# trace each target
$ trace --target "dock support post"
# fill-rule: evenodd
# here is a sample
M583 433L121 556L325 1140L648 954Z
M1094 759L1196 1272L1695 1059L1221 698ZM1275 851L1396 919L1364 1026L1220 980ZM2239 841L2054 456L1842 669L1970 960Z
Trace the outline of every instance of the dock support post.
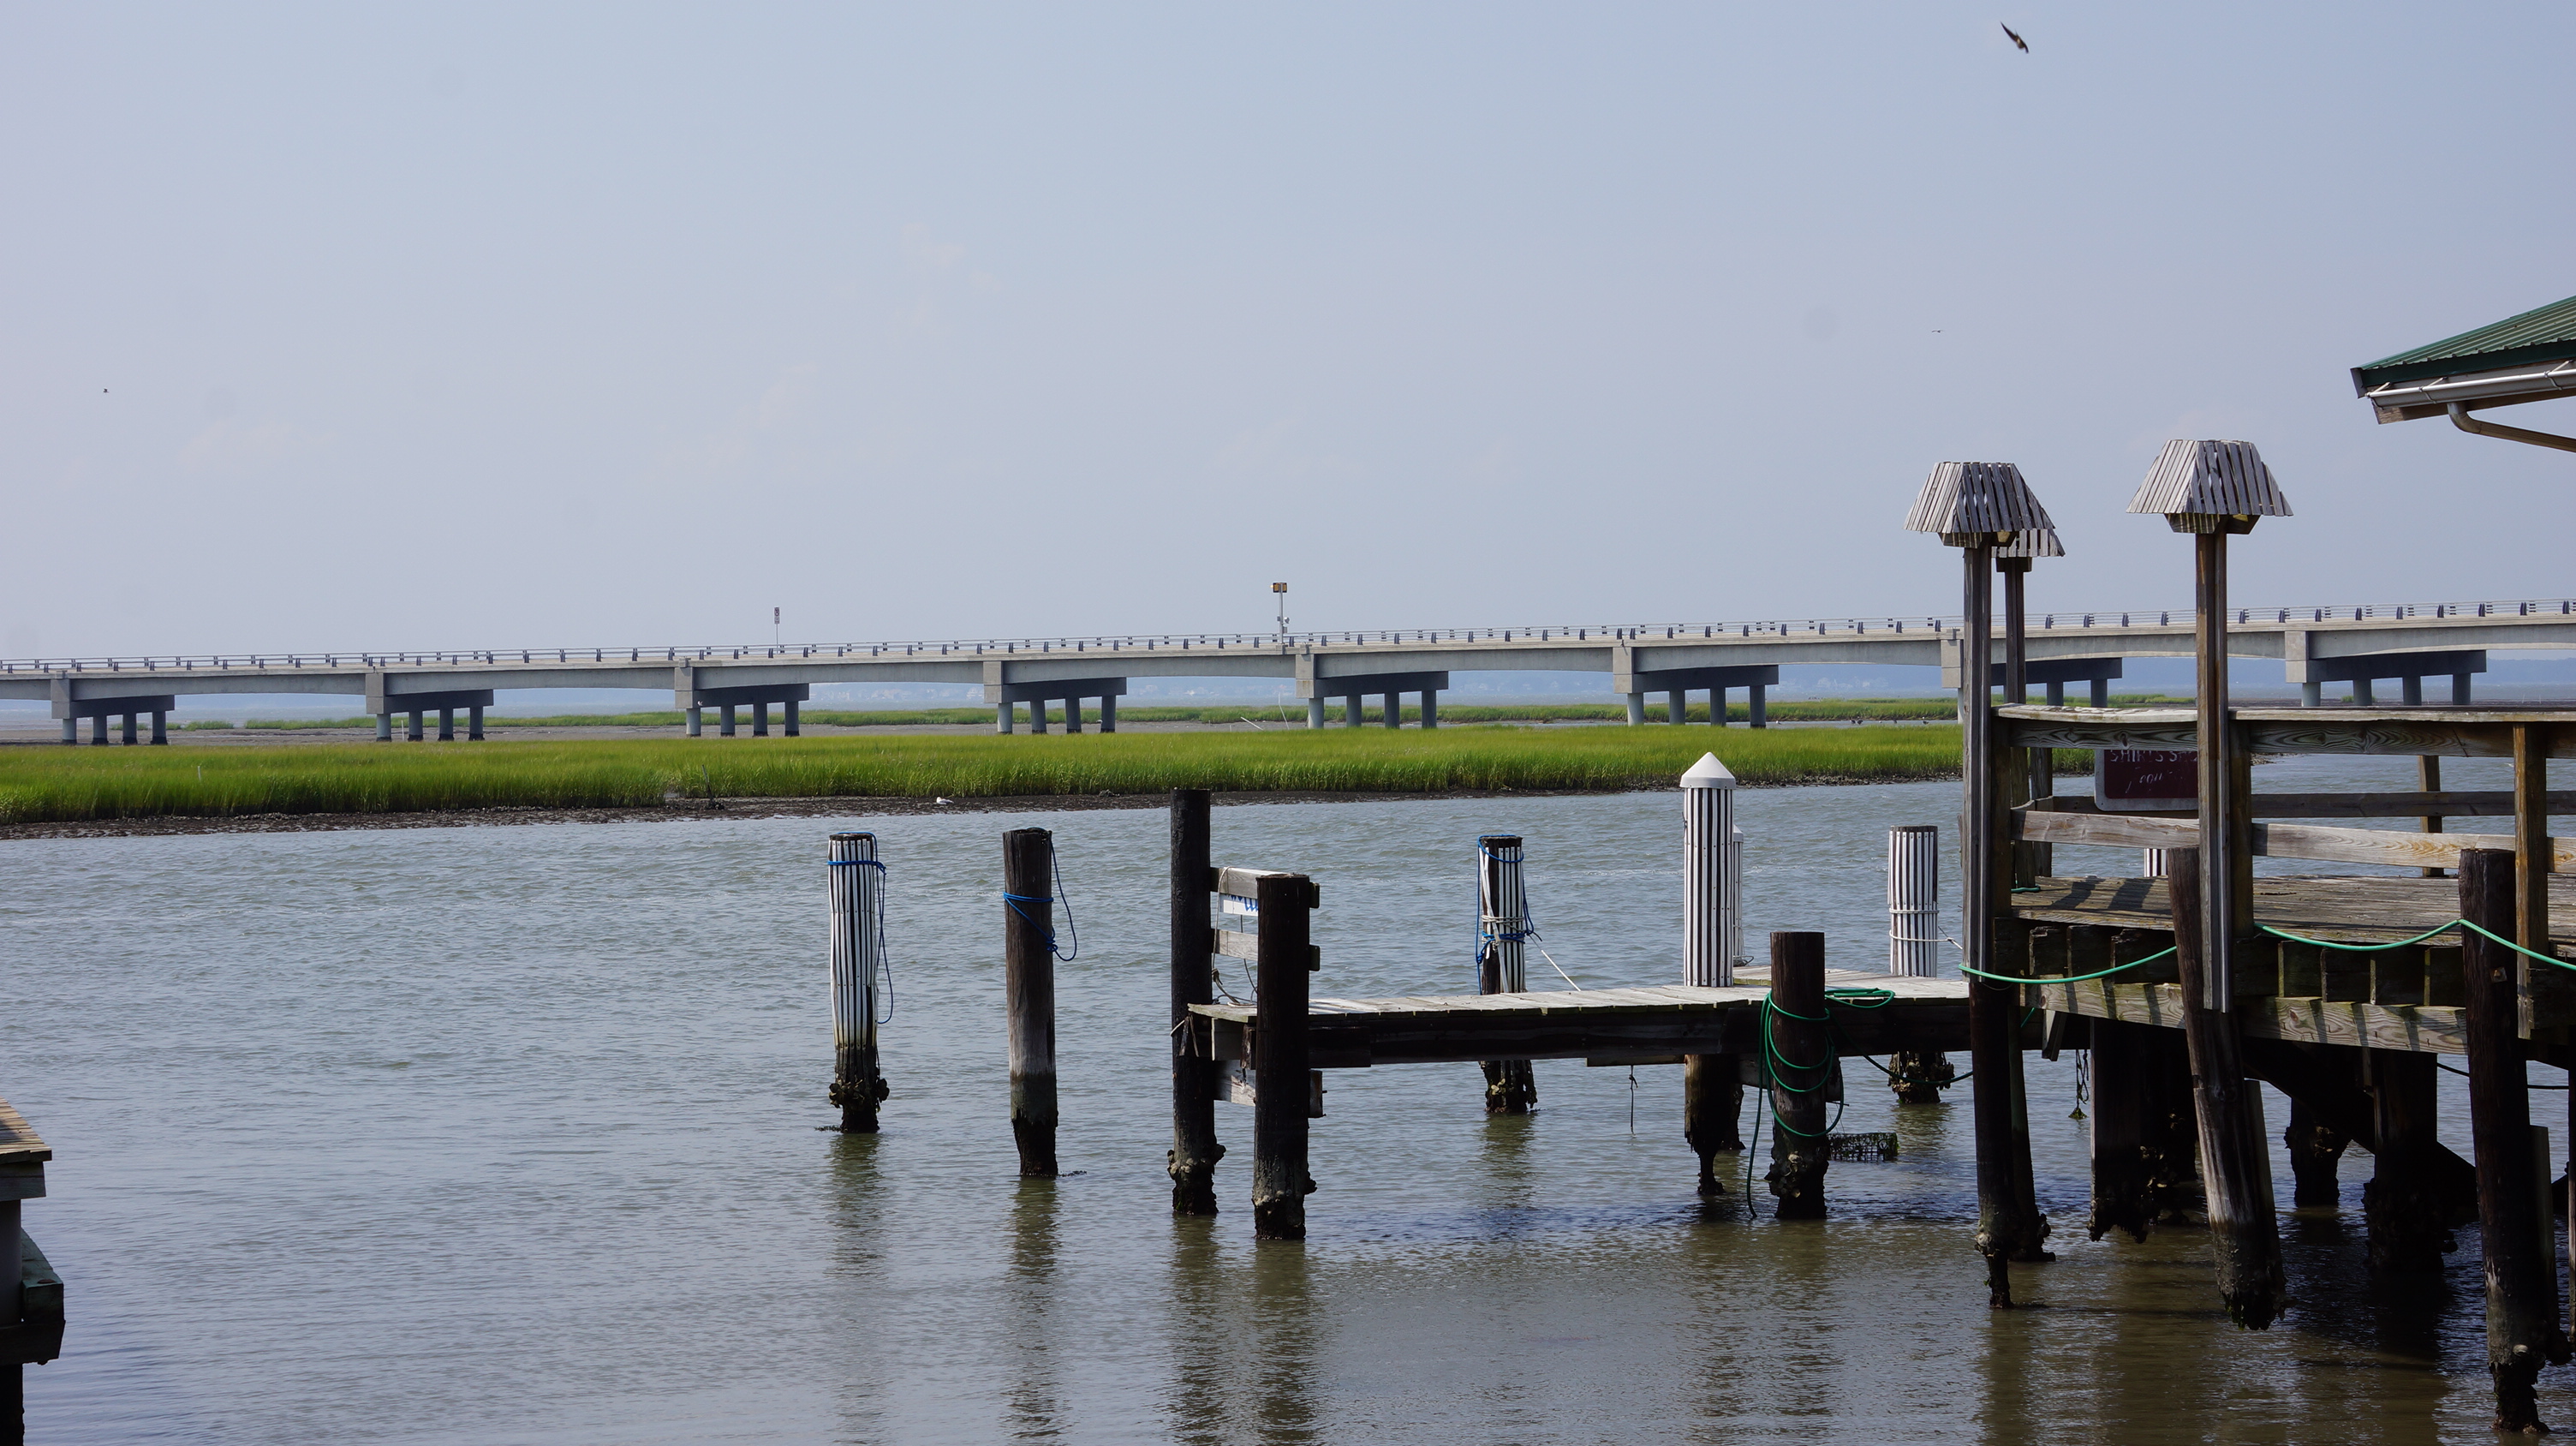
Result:
M1169 831L1170 855L1169 906L1173 1145L1167 1157L1167 1171L1173 1183L1172 1208L1175 1215L1213 1215L1218 1213L1212 1170L1225 1152L1216 1137L1214 1117L1216 1066L1203 1047L1191 1005L1213 1003L1211 930L1208 899L1211 881L1210 792L1176 787L1171 793Z
M877 838L872 832L843 832L830 835L827 864L831 918L830 952L836 1073L827 1098L842 1110L841 1130L854 1133L875 1133L879 1128L877 1104L889 1094L879 1068L878 1026L884 870L877 860Z
M2293 1173L2293 1207L2331 1209L2339 1205L2338 1165L2350 1138L2329 1124L2305 1103L2293 1096L2287 1128L2282 1135Z
M1749 726L1758 729L1767 729L1767 685L1758 682L1748 685L1748 700Z
M376 742L392 741L392 724L393 714L389 711L376 714Z
M2511 936L2521 947L2545 954L2556 953L2549 941L2549 878L2555 857L2548 829L2547 775L2552 730L2549 725L2525 723L2513 725L2513 829L2512 906L2504 921L2485 925ZM2520 1007L2517 1034L2528 1038L2535 1024L2533 1005L2538 972L2531 960L2513 957Z
M1634 691L1625 695L1628 725L1632 727L1644 726L1645 718L1645 694L1641 691Z
M734 737L737 733L737 705L728 703L721 706L719 728L719 734L723 737Z
M1765 1178L1778 1201L1776 1219L1821 1219L1825 1216L1824 1181L1828 1169L1826 1089L1835 1055L1824 983L1824 934L1817 932L1774 932L1772 936L1766 1047L1773 1128L1772 1165Z
M1526 992L1526 942L1530 932L1523 878L1523 839L1516 835L1483 835L1477 840L1480 931L1479 994ZM1525 1115L1536 1106L1533 1065L1527 1060L1488 1061L1481 1064L1486 1084L1484 1106L1488 1114Z
M1731 986L1734 962L1741 949L1741 844L1732 818L1736 779L1711 752L1684 774L1680 782L1684 805L1684 984L1705 987ZM1684 1133L1699 1166L1698 1194L1709 1198L1727 1193L1714 1168L1714 1156L1744 1149L1740 1128L1744 1093L1738 1057L1732 1054L1685 1056Z
M792 737L801 736L800 717L800 705L798 701L791 699L783 701L783 732L785 736Z
M2438 1064L2433 1054L2379 1049L2365 1050L2366 1084L2373 1101L2374 1176L2364 1187L2364 1206L2370 1268L2381 1274L2427 1274L2441 1271L2443 1253L2457 1246L2428 1163L2438 1147Z
M2441 792L2440 756L2425 755L2417 757L2418 791ZM2443 815L2436 813L2419 817L2420 832L2431 834L2445 832L2446 821ZM2420 870L2421 877L2434 878L2444 877L2445 869L2426 866Z
M2007 1261L2047 1258L2041 1247L2049 1227L2031 1201L2026 1129L2016 1127L2021 1116L2019 1083L2021 999L2019 988L1972 977L1969 987L1969 1024L1979 1219L1976 1243L1987 1264L1990 1307L2012 1307ZM2009 897L2011 846L2003 822L2001 751L1994 743L1991 684L1992 546L1965 546L1959 709L1963 732L1963 962L1968 969L1995 972L1997 922Z
M406 741L424 741L424 709L410 709L407 714Z
M1053 847L1050 831L1024 827L1004 834L1005 964L1011 1122L1023 1178L1054 1178L1059 1174L1056 1153L1058 1095L1054 1048L1054 1017L1052 905Z
M1319 694L1308 699L1307 727L1311 730L1322 730L1326 725L1326 699Z
M152 710L151 715L151 728L149 741L151 745L166 746L168 743L166 725L167 713L163 710Z
M484 722L484 704L469 705L468 741L485 741Z
M446 742L455 741L454 719L455 709L451 706L443 706L438 709L438 722L437 741Z
M1308 1168L1309 1107L1312 1087L1308 1038L1310 913L1316 897L1309 877L1298 874L1266 874L1257 881L1258 928L1256 969L1254 1219L1257 1240L1304 1240L1304 1196L1316 1189Z
M2175 934L2185 1037L2189 1052L2197 1128L2218 1285L2228 1316L2244 1329L2267 1329L2280 1311L2286 1291L2260 1108L2259 1087L2244 1074L2238 1018L2209 1006L2212 968L2203 946L2202 849L2170 848L2167 880ZM2527 1141L2517 1140L2527 1158Z
M2144 1241L2158 1213L2148 1142L2156 1110L2147 1035L2153 1026L2097 1018L2091 1022L2089 1125L2092 1185L2088 1237L2097 1241L2114 1229L2124 1230L2136 1241Z
M2568 1343L2558 1324L2554 1261L2541 1258L2540 1181L2536 1178L2523 1053L2519 1036L2518 959L2511 950L2472 930L2463 935L2463 969L2471 1123L2485 1281L2487 1354L2497 1396L2496 1430L2541 1432L2533 1388L2541 1364L2569 1359ZM2470 923L2509 937L2516 907L2516 856L2511 851L2467 849L2460 853L2459 884L2461 915Z

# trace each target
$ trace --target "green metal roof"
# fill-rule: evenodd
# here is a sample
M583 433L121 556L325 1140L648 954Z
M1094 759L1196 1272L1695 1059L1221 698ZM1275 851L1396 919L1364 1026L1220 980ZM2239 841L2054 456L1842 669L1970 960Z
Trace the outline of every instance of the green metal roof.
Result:
M2444 376L2497 370L2519 365L2576 359L2576 296L2418 348L2403 352L2352 369L2357 393L2365 393L2373 386Z

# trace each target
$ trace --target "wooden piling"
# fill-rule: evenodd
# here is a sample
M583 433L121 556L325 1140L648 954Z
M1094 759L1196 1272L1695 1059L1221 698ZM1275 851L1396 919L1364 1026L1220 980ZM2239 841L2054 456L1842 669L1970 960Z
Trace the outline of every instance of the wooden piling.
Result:
M1008 1027L1011 1121L1023 1178L1055 1178L1059 1173L1056 1155L1058 1096L1054 1046L1054 1017L1052 899L1053 852L1051 832L1026 827L1004 833L1005 987Z
M2204 952L2201 851L2196 848L2170 848L2167 879L2176 941L2185 1038L2189 1054L2207 1212L2221 1298L2231 1319L2245 1329L2267 1329L2284 1305L2286 1290L2260 1108L2259 1086L2245 1076L2237 1017L2209 1007L2210 963Z
M1825 1216L1824 1181L1829 1163L1827 1089L1835 1054L1824 982L1824 935L1818 932L1784 931L1771 934L1770 994L1766 1004L1765 1043L1773 1118L1773 1163L1766 1176L1780 1219L1820 1219Z
M1316 893L1307 875L1266 873L1257 880L1258 927L1256 947L1257 1027L1254 1034L1255 1105L1253 1186L1255 1238L1265 1240L1305 1239L1304 1197L1316 1188L1309 1174L1308 1145L1311 1068L1307 1031L1309 1006L1310 916Z
M1217 1068L1192 1027L1191 1005L1213 1003L1210 908L1211 860L1210 792L1197 789L1173 789L1170 804L1170 996L1174 1143L1167 1157L1167 1171L1173 1183L1172 1207L1176 1215L1218 1214L1212 1171L1225 1152L1216 1137L1214 1115Z
M1530 933L1523 876L1523 839L1517 835L1480 835L1478 863L1480 933L1479 994L1517 993L1526 991L1526 941ZM1536 1108L1534 1074L1530 1060L1483 1061L1485 1110L1490 1114L1526 1115Z
M2496 1430L2542 1432L2533 1387L2541 1364L2569 1359L2567 1341L2557 1322L2555 1262L2542 1258L2526 1075L2518 1027L2517 955L2479 933L2464 930L2463 962L2471 1125L2485 1283L2488 1360L2497 1398ZM2512 851L2464 849L2459 856L2460 913L2467 921L2511 938L2517 901L2516 858Z
M843 832L831 834L826 855L830 906L830 967L834 1006L835 1076L827 1097L842 1110L842 1130L855 1133L875 1133L879 1127L877 1106L889 1093L879 1067L877 1017L879 1010L883 868L876 858L876 837L870 832Z
M2351 1138L2328 1122L2306 1103L2293 1096L2283 1139L2293 1171L2293 1208L2335 1208L2340 1203L2338 1164Z
M2457 1245L2448 1223L2447 1203L2429 1164L2438 1152L2438 1057L2427 1053L2371 1049L2364 1051L2365 1078L2372 1102L2374 1175L2363 1191L2370 1268L2381 1274L2429 1274L2441 1271L2443 1254Z
M1992 547L1963 548L1964 577L1959 708L1963 733L1962 939L1967 967L1998 973L1995 929L2010 896L2010 849L1991 702ZM2028 1173L2014 1163L2018 1032L2022 1008L2019 987L1970 978L1969 1025L1979 1222L1975 1241L1987 1264L1991 1307L2008 1309L2012 1304L2007 1262L2036 1242L2046 1225L2022 1205L2019 1183Z
M1697 1193L1703 1197L1718 1197L1729 1193L1714 1166L1717 1154L1740 1153L1745 1147L1740 1131L1744 1092L1738 1055L1685 1055L1684 1060L1684 1134L1698 1161Z
M2092 1186L2088 1236L2097 1241L2115 1227L2143 1242L2157 1215L2148 1143L2155 1106L2150 1045L2154 1026L2098 1019L2092 1021L2088 1110Z

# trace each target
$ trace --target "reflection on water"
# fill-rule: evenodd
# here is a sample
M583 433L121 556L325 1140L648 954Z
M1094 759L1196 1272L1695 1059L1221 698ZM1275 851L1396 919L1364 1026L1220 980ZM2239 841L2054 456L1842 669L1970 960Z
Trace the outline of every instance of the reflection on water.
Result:
M2029 1064L2035 1169L2059 1261L2016 1269L2021 1312L1985 1310L1965 1104L1897 1108L1875 1071L1852 1065L1844 1129L1895 1131L1899 1160L1833 1165L1826 1221L1783 1225L1728 1158L1730 1197L1704 1209L1681 1130L1678 1067L1631 1072L1543 1061L1537 1115L1488 1118L1474 1065L1338 1071L1314 1139L1309 1241L1254 1246L1248 1214L1250 1111L1221 1106L1220 1217L1168 1216L1162 815L1143 813L767 821L10 843L0 979L11 1009L0 1088L40 1123L60 1156L27 1222L74 1284L66 1359L28 1372L37 1439L58 1442L1134 1442L2486 1441L2475 1231L2436 1279L2389 1285L2363 1270L2359 1148L2345 1158L2343 1211L2283 1216L2295 1306L2271 1333L2238 1333L2217 1310L2204 1243L2187 1230L2089 1244L2076 1058ZM1226 808L1214 820L1220 862L1308 870L1324 883L1321 991L1356 996L1470 989L1476 833L1526 835L1532 905L1553 957L1584 985L1660 982L1678 975L1677 801L1653 796ZM1746 791L1748 929L1821 928L1837 967L1884 958L1883 829L1955 816L1953 786ZM1063 1180L1018 1179L1000 1037L998 835L1027 823L1055 828L1085 950L1059 973ZM883 1135L831 1132L820 852L828 832L861 822L883 838L897 986ZM2262 769L2261 787L2408 786L2405 759ZM2576 1372L2549 1372L2543 1412L2576 1425ZM2120 870L2125 853L2060 849L2063 866ZM2445 1075L2445 1137L2465 1149L2456 1079Z

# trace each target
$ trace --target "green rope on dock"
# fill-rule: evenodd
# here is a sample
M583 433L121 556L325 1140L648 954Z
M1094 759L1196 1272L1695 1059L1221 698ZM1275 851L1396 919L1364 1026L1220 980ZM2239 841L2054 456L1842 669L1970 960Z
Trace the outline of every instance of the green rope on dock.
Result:
M2348 943L2310 938L2266 925L2257 925L2259 929L2280 938L2324 948L2356 952L2374 952L2417 944L2454 928L2464 928L2523 955L2576 973L2576 964L2547 953L2534 951L2462 917L2407 939L2374 943Z
M2072 976L2052 976L2032 978L2004 975L1978 969L1964 964L1958 965L1962 972L1993 981L2030 985L2061 984L2093 980L2151 963L2177 952L2178 945L2145 957L2089 974Z

